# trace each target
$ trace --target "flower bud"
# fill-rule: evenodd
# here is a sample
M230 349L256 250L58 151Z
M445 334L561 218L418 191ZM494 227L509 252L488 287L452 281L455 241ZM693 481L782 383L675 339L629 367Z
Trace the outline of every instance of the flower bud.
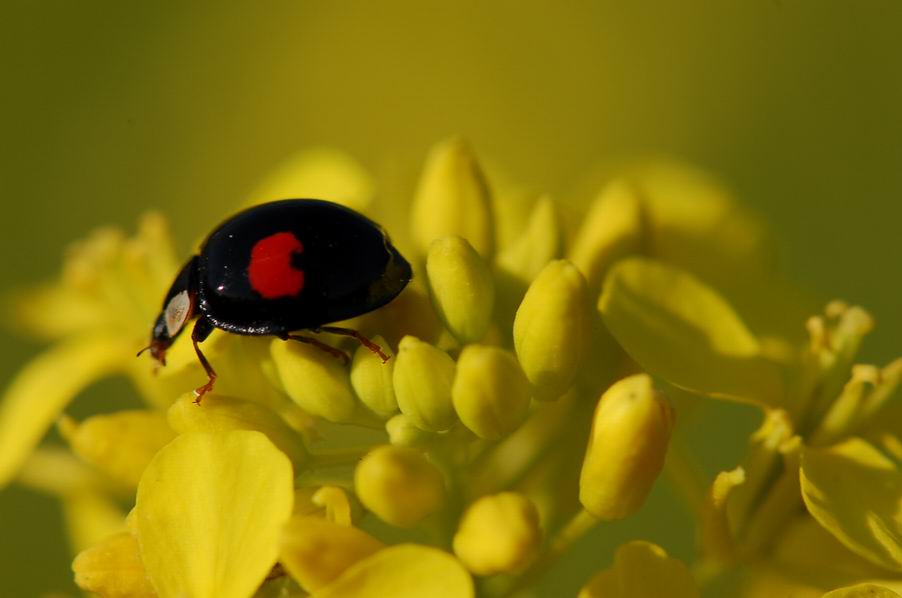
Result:
M590 288L596 289L600 287L607 269L617 260L638 250L642 241L643 225L642 203L636 188L626 181L621 180L613 182L606 187L593 203L581 226L568 255L573 264L583 273Z
M130 532L120 532L106 538L98 544L79 553L72 564L76 584L83 590L112 598L126 597L141 598L151 598L157 596L143 566L137 539Z
M471 150L463 140L455 138L440 144L434 148L428 159L421 177L412 207L412 235L422 253L426 253L433 240L448 235L458 235L468 240L478 253L485 258L490 258L494 250L494 227L489 190L483 174Z
M384 545L362 530L317 517L294 515L283 528L280 544L280 555L279 560L291 575L307 591L314 592L332 581L353 564L379 551Z
M477 345L469 345L464 348L459 357L452 390L454 408L464 425L481 438L498 439L517 428L526 417L530 405L529 383L516 360L510 353L496 347Z
M93 416L79 423L66 416L62 417L59 425L61 434L67 439L75 453L84 461L96 467L114 479L136 488L144 470L158 450L175 437L164 417L157 411L133 410Z
M360 461L355 471L354 482L357 495L364 506L389 524L399 527L410 527L442 508L445 496L445 487L443 475L421 452L412 448L392 446L382 446L376 448Z
M412 336L405 336L401 341L393 375L394 388L400 410L417 426L425 430L438 432L449 429L457 420L451 397L451 388L456 368L454 362L448 354L435 347Z
M333 422L346 422L352 419L356 408L356 402L346 370L339 361L332 356L312 345L290 341L277 340L272 341L271 353L282 384L287 394L303 409L309 413Z
M398 410L392 380L395 361L393 352L385 339L379 335L371 340L379 346L390 359L384 363L380 357L367 348L361 345L355 352L351 366L350 380L354 391L362 403L381 418L387 418Z
M590 307L585 279L576 267L566 260L555 260L545 266L529 288L517 312L513 327L514 345L521 365L533 388L535 398L542 400L552 400L563 394L571 384L589 347L590 322Z
M431 296L437 313L450 332L462 343L477 342L485 336L489 326L494 304L494 289L491 272L485 262L467 241L460 237L451 236L437 239L430 245L426 263L426 269Z
M663 396L656 392L648 375L639 374L618 381L603 394L596 408L580 479L580 501L587 511L601 520L622 519L640 508L663 466L673 422L673 411Z
M560 255L563 238L563 233L557 206L551 197L543 196L537 200L528 221L521 235L497 256L496 262L499 268L520 280L527 283L536 277L546 264Z
M196 397L191 393L186 393L172 404L167 413L169 424L173 430L182 433L195 431L224 432L235 430L250 430L262 432L284 453L288 456L296 467L307 461L308 456L300 435L286 424L278 414L261 404L212 393L205 394L202 409L194 403Z
M391 444L397 446L420 447L427 445L436 436L434 433L426 431L416 426L409 417L403 414L397 414L386 422L386 431L389 436L389 440Z
M480 498L469 507L463 516L453 542L454 551L468 569L478 575L512 574L520 571L533 560L541 547L542 537L538 512L533 503L523 495L510 492Z

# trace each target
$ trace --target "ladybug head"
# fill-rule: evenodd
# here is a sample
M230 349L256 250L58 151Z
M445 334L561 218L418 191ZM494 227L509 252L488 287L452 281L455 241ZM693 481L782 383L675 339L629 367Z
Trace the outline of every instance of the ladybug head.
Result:
M165 355L175 338L179 335L193 315L195 310L196 286L196 257L190 260L176 278L167 295L160 313L152 329L150 344L139 353L149 350L154 359L161 365L165 365Z

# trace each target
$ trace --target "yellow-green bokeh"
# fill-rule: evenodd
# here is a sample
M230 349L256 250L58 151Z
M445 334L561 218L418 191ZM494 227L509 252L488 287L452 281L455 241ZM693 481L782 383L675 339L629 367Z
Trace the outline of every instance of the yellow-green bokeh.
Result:
M840 297L869 307L879 323L864 352L880 363L897 354L902 336L902 271L898 229L902 218L902 4L892 0L854 3L799 0L656 2L547 2L282 1L262 4L6 2L0 22L0 51L3 79L0 154L0 284L7 290L55 273L64 246L99 223L132 227L139 212L158 206L171 218L183 250L247 196L266 171L293 151L313 145L333 145L349 151L377 176L383 201L406 205L428 146L451 133L463 133L489 165L537 192L548 191L570 205L586 200L612 166L635 157L669 154L715 171L770 223L781 264L794 280L823 297ZM52 590L72 590L59 518L50 501L16 488L0 494L0 594L29 596ZM612 527L588 540L600 546L581 561L566 561L555 573L571 591L592 571L608 565L616 543L636 537L657 541L676 557L692 558L688 517L660 484L641 518ZM712 469L733 466L742 447L736 429L749 429L751 412L735 406L718 406L699 421L699 447L724 446L704 464ZM0 376L4 383L36 348L4 331ZM85 400L128 391L123 384L107 384Z

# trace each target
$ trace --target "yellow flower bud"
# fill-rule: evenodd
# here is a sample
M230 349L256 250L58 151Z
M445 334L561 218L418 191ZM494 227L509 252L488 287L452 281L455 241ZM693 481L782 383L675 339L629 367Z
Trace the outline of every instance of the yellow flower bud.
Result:
M412 206L412 235L424 255L434 239L449 235L458 235L468 240L479 254L486 258L490 258L494 250L494 227L489 190L483 174L471 150L463 140L455 138L440 144L434 148L425 165Z
M202 409L194 403L195 397L192 393L186 393L170 406L167 414L169 425L179 433L196 431L221 432L236 430L252 430L262 432L284 453L288 456L296 467L307 461L308 456L300 435L285 423L280 416L260 403L228 397L213 393L205 394Z
M314 592L332 581L353 564L375 553L384 547L382 543L360 529L336 523L318 517L294 515L283 528L280 544L280 556L279 560L295 580L307 591Z
M79 424L64 415L60 422L60 432L70 443L74 452L83 460L97 467L111 477L128 485L136 487L144 470L158 450L175 437L164 416L156 411L134 410L90 417Z
M568 257L580 270L586 278L590 288L597 289L600 285L608 268L616 261L638 250L642 242L643 226L643 206L637 189L628 181L618 180L608 185L593 203L583 222L571 248Z
M456 374L452 388L452 396L454 407L463 424L481 438L497 439L516 429L526 417L530 405L529 383L516 360L510 353L496 347L477 345L467 345L459 356Z
M356 467L354 479L356 493L363 505L387 523L400 527L410 527L441 508L445 498L445 487L443 474L417 449L387 445L375 448Z
M523 495L510 492L482 497L470 506L464 514L453 540L454 551L467 568L477 575L512 574L521 570L533 560L541 547L542 537L538 512L533 503Z
M386 418L398 410L392 381L395 361L394 354L386 340L380 336L376 336L371 339L377 344L390 359L384 363L380 357L364 346L359 346L354 355L351 366L350 380L354 391L363 404L380 417Z
M430 431L443 431L449 429L457 420L451 397L451 387L455 373L455 363L448 354L435 347L412 336L405 336L401 341L393 375L394 388L400 410L417 426Z
M557 207L552 197L544 196L537 200L522 234L510 245L498 254L496 261L498 267L515 277L520 281L528 282L535 278L546 264L560 255L563 238L563 232Z
M137 540L130 532L121 532L108 537L100 543L85 550L78 554L72 564L72 568L75 574L75 583L83 590L109 598L153 598L157 596L143 566Z
M651 378L643 373L618 381L603 394L596 408L589 440L580 478L580 503L594 516L603 520L614 520L624 518L640 508L663 466L673 422L673 412L668 403L653 387Z
M487 264L466 240L460 237L450 236L435 240L429 247L426 264L426 269L431 296L437 313L451 333L462 343L477 342L485 336L489 326L494 304L494 288L491 273Z
M271 353L282 384L287 394L305 411L333 422L347 422L353 418L356 408L356 403L347 372L339 360L314 346L298 342L277 340L272 341Z
M590 308L586 282L579 270L567 260L557 260L547 264L530 286L516 314L513 329L514 343L518 358L527 377L534 387L534 397L540 400L552 400L563 394L571 384L589 347L590 321Z
M416 426L409 417L403 414L397 414L386 422L386 431L389 436L389 440L392 445L400 446L419 447L424 446L430 442L435 436L435 434L424 430Z

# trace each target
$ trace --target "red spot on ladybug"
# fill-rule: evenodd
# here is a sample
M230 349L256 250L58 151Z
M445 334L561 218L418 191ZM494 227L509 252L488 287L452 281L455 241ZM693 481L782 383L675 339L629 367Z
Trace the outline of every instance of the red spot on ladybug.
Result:
M250 261L247 268L248 278L252 288L266 299L297 296L302 290L305 282L304 272L294 267L292 263L293 254L303 252L303 245L295 235L289 232L279 232L263 238L256 242L252 248Z

